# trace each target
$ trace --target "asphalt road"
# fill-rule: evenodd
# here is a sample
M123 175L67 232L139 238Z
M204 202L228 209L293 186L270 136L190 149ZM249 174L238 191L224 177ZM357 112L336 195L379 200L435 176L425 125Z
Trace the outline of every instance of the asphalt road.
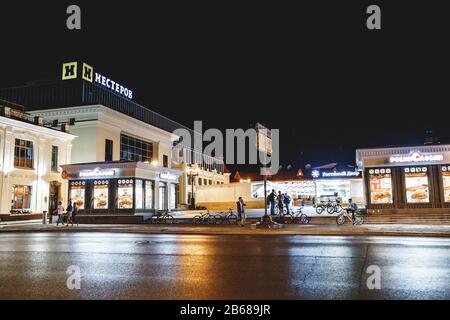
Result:
M430 238L391 238L276 236L223 236L155 235L93 233L0 233L0 299L450 299L450 240ZM369 290L367 286L367 267L377 265L381 271L381 289ZM77 266L81 272L81 290L68 290L66 283L69 276L66 272L69 266Z

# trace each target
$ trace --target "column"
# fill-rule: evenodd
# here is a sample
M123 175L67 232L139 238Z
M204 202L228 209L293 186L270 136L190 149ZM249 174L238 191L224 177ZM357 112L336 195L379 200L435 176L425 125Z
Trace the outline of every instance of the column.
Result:
M49 184L44 178L48 171L48 166L50 165L50 161L46 161L46 140L40 136L36 141L39 142L35 149L38 151L36 157L35 162L37 174L37 179L35 195L34 204L35 202L35 213L39 213L45 211L43 210L48 210L49 192ZM45 198L47 201L45 202Z
M3 160L3 165L2 172L3 176L1 197L0 210L0 214L9 214L11 207L11 195L10 174L14 169L14 161L13 163L15 139L14 141L13 131L12 127L6 127L4 131Z

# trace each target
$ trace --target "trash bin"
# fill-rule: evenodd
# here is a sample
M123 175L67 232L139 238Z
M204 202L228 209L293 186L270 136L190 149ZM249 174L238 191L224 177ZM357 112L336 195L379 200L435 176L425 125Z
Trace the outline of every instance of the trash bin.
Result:
M47 224L47 211L43 211L42 218L42 222L43 224Z

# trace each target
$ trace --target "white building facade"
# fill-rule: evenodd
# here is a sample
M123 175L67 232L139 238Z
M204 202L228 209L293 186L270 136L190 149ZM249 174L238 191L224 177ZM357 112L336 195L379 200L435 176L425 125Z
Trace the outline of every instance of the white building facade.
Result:
M76 136L59 130L44 127L42 118L34 119L40 124L35 124L27 114L20 110L12 110L8 107L2 107L2 114L0 120L0 214L6 221L8 216L35 214L53 210L59 201L67 205L67 182L61 176L61 165L70 163L72 145Z

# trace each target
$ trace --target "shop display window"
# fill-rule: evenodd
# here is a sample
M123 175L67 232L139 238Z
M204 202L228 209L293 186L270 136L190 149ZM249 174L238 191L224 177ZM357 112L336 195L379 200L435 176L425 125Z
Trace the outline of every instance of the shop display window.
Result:
M93 189L93 208L96 209L108 209L109 197L108 198L109 192L109 181L107 180L95 180L93 184L94 184Z
M121 209L132 209L133 207L133 179L119 179L118 182L118 208Z
M412 168L404 168L405 176L405 181L406 197L407 203L429 203L430 199L429 192L430 194L427 167L414 167Z
M392 195L393 194L392 187L392 178L391 169L369 169L369 184L370 200L372 204L390 204L393 202Z
M85 191L86 187L85 185L85 181L72 181L70 184L70 200L71 202L76 204L78 208L82 210L85 209Z
M444 194L444 201L449 204L450 200L450 166L443 166L442 169L443 188Z
M136 180L135 183L135 203L136 209L143 209L143 200L144 202L143 195L143 181L141 180Z

